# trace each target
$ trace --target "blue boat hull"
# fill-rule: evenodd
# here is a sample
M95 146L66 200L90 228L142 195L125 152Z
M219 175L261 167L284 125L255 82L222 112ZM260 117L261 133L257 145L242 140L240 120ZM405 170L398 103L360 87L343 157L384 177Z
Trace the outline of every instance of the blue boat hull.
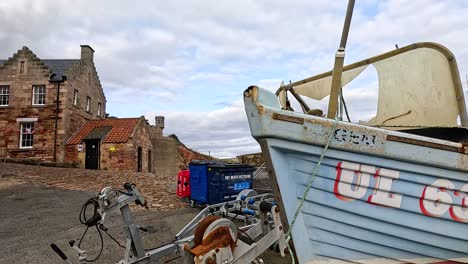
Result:
M277 198L284 209L283 224L289 226L329 136L333 132L330 147L326 152L313 184L292 230L293 244L299 263L464 263L468 262L468 183L468 157L463 145L343 122L339 122L335 130L331 129L335 121L281 110L273 93L252 86L245 94L245 106L252 134L260 143L267 162Z

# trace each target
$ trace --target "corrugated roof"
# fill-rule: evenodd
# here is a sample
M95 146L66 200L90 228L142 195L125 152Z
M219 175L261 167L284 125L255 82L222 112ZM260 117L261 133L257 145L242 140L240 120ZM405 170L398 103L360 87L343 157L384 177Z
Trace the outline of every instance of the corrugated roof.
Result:
M135 127L139 122L142 118L111 118L107 119L103 119L93 120L88 121L68 140L67 145L71 145L78 144L82 143L85 138L96 128L103 127L110 127L111 129L107 134L101 141L101 143L124 143L128 141Z

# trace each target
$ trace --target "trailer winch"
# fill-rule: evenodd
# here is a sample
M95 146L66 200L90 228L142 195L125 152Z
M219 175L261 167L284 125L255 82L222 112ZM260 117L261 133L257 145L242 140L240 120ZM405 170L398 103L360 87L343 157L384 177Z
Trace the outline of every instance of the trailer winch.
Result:
M268 193L259 195L253 190L247 189L240 192L236 200L225 202L218 204L207 206L180 231L176 235L172 242L157 248L145 250L140 233L148 230L135 224L129 205L134 202L139 205L146 206L146 202L134 184L126 183L123 191L107 186L99 194L87 200L80 213L80 220L86 227L85 233L78 244L70 240L70 247L77 252L79 263L86 263L94 261L100 256L89 259L84 250L79 247L89 227L96 227L101 238L101 253L102 251L102 232L108 234L114 241L118 243L108 232L104 225L108 214L118 209L121 213L127 235L123 257L118 264L155 263L164 256L176 254L182 257L185 264L193 263L198 264L223 264L264 263L259 257L261 253L274 246L278 249L280 254L284 256L286 249L285 235L279 214L280 209L274 202L273 195ZM52 249L67 263L71 263L66 256L56 244L51 244ZM88 218L85 213L88 206L93 206L93 215Z

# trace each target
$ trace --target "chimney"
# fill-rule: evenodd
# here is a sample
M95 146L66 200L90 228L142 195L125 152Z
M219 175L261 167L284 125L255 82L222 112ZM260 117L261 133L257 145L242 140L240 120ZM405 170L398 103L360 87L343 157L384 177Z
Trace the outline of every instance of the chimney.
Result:
M93 58L94 50L88 45L80 45L81 49L81 61L87 63L93 63Z
M163 136L164 122L164 116L156 116L155 119L156 136L158 137L162 137Z

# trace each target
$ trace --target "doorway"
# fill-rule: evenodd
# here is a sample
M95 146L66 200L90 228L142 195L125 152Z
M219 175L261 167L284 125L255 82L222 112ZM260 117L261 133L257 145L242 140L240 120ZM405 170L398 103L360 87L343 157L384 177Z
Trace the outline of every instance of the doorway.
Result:
M151 150L148 150L148 159L147 157L148 161L148 172L151 173L152 173L152 155Z
M100 139L90 139L85 141L86 148L85 153L85 169L90 169L97 170L99 169L100 157Z
M138 147L137 156L137 171L140 172L142 171L142 147Z

